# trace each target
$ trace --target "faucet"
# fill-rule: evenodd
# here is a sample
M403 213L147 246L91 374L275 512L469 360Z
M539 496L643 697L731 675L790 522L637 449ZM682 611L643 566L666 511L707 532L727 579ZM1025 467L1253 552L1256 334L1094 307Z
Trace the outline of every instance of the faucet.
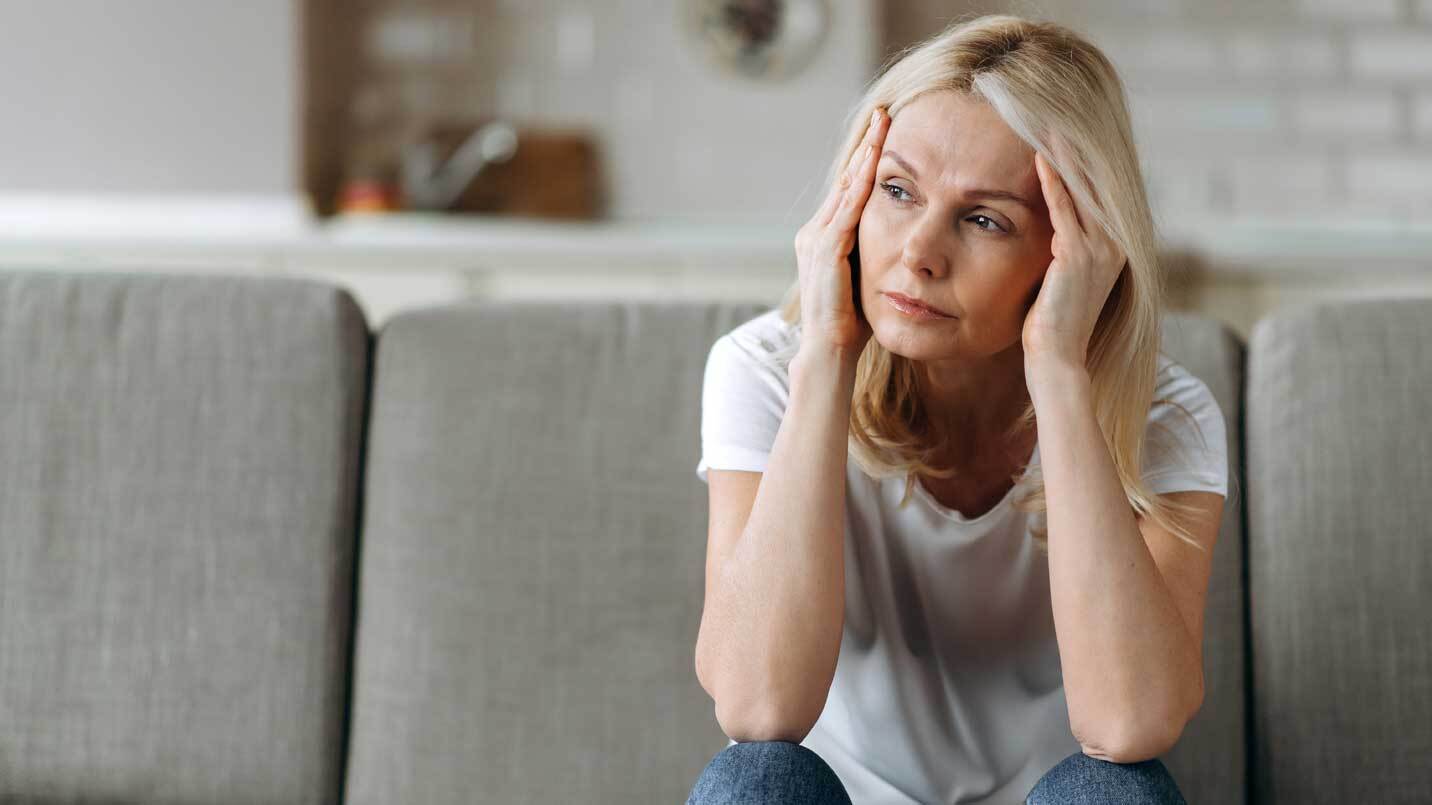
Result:
M508 161L516 152L518 139L515 127L503 121L493 121L474 130L447 160L439 164L437 143L430 140L407 145L402 152L402 185L404 194L411 207L430 210L449 208L487 164Z

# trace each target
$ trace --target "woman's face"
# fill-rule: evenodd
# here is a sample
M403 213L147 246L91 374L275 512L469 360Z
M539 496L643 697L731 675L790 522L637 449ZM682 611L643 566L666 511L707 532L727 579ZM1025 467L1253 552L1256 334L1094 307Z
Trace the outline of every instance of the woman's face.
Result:
M858 224L861 306L876 339L886 350L913 360L974 362L1020 344L1024 320L1052 258L1051 243L1053 232L1034 163L1034 152L983 102L949 91L927 93L901 109L891 121L877 166L875 183ZM902 312L890 303L891 292L918 299L955 318L919 319Z

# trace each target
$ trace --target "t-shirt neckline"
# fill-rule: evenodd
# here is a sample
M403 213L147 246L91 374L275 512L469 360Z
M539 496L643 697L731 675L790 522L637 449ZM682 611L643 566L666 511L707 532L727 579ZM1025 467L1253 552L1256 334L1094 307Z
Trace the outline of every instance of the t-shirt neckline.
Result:
M1039 452L1037 439L1034 447L1019 479L994 506L977 517L971 518L939 502L917 477L914 481L914 494L921 498L930 509L945 518L964 525L976 525L996 517L1009 505L1030 474L1030 469L1037 459Z

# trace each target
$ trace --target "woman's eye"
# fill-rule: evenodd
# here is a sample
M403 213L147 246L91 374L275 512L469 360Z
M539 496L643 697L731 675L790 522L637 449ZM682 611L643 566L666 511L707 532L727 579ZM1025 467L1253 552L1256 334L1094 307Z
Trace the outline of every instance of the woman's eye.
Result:
M980 220L988 222L989 226L976 222L976 227L983 231L1001 233L1005 231L994 219L983 215L975 215L964 220L975 221ZM881 183L880 186L887 196L900 203L908 202L909 198L903 198L898 194L910 195L902 188L886 183Z
M1004 231L993 219L983 215L976 215L965 220L972 220L982 219L993 225L993 228L988 228L984 226L977 224L978 227L983 230L992 232L997 231L1001 232Z
M906 193L903 189L887 183L882 183L881 186L887 195L898 201L906 201L907 199L900 198L895 194L900 193Z

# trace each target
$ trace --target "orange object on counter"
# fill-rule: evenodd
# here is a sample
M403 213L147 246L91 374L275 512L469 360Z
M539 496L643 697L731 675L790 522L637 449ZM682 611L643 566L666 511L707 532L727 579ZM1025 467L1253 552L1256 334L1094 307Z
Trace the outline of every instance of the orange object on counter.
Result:
M399 209L397 188L388 183L372 179L351 179L344 184L340 193L337 206L339 213L390 212Z

